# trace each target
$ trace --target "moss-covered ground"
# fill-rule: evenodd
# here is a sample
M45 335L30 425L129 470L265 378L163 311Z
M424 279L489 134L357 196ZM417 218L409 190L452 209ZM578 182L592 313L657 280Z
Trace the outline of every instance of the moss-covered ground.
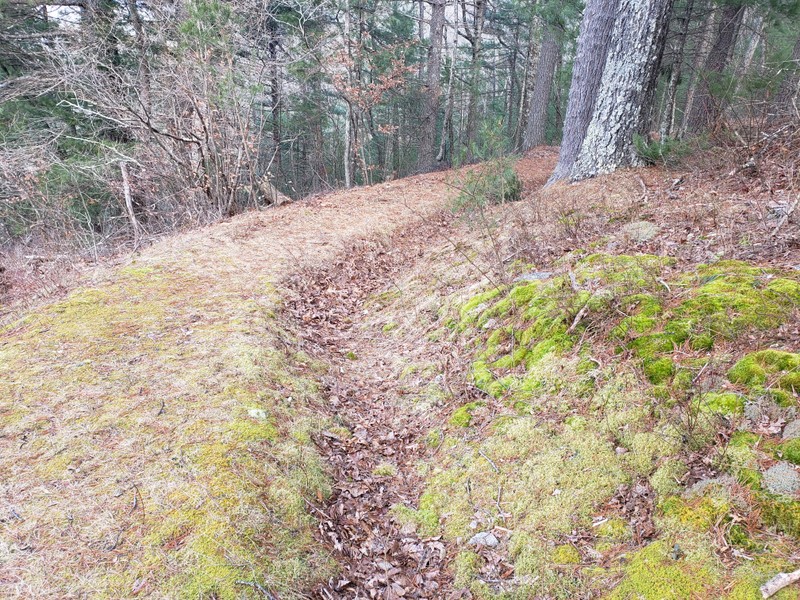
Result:
M355 190L269 212L247 214L228 222L161 240L126 266L101 268L94 279L62 300L5 321L0 330L0 598L164 598L211 599L301 597L339 569L332 556L314 537L317 527L308 503L322 504L332 488L329 472L311 439L315 431L332 426L319 408L319 380L328 367L303 354L280 314L282 298L274 286L301 267L333 260L349 241L407 225L424 214L439 211L450 193L439 174L381 186L379 203L373 189ZM414 188L415 211L406 207L406 192Z
M437 458L420 467L428 483L417 510L402 515L430 535L442 534L460 552L454 566L455 579L479 598L579 597L640 598L758 598L758 586L784 567L798 545L800 505L795 498L773 493L762 485L761 473L778 459L798 462L800 444L780 441L780 425L793 416L800 388L796 383L800 357L789 348L752 347L752 340L769 340L770 332L797 318L800 305L800 275L729 260L684 270L675 260L663 256L595 254L576 251L562 258L551 276L477 290L450 311L449 339L465 348L472 361L469 378L483 393L483 400L453 406L447 426L433 435ZM485 551L466 543L478 531L493 531L501 542L499 548ZM779 426L765 435L763 419L752 416L756 405L773 415ZM494 570L498 552L514 567L504 579ZM778 597L795 597L785 590Z
M7 327L0 336L0 391L2 498L4 514L0 532L0 567L7 582L32 596L119 598L143 592L153 597L216 598L258 597L257 584L286 596L331 573L332 562L312 538L314 523L307 513L305 498L325 497L330 482L308 436L323 424L314 410L320 366L305 356L290 353L277 340L288 335L274 322L275 294L265 280L249 296L212 277L204 278L173 266L135 264L121 270L110 284L84 289Z

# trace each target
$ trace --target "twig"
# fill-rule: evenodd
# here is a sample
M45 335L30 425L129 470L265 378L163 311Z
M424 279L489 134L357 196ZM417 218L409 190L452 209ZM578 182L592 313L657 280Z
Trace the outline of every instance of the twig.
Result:
M479 454L489 462L489 463L495 471L495 472L500 473L499 469L496 465L483 451L484 450L479 450Z
M257 590L266 597L272 600L278 600L278 597L258 583L257 582L253 582L241 580L237 580L235 583L238 585L243 585L251 587Z
M589 307L588 302L579 310L573 322L566 332L568 334L572 333L577 326L581 321L588 311Z
M785 212L772 232L772 236L775 236L783 225L787 222L789 218L795 210L800 202L800 195L798 197L789 209Z
M779 573L760 587L760 590L764 599L768 599L784 588L800 580L800 570L789 573Z

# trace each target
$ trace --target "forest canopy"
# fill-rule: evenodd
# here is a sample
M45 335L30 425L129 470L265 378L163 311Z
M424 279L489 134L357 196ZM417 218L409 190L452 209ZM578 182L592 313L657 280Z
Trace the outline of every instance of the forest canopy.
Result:
M796 119L800 44L797 1L687 0L610 1L544 0L434 0L417 2L274 0L66 0L51 3L0 0L0 244L108 251L140 238L212 221L249 209L342 187L364 185L529 149L540 144L562 144L562 156L553 179L578 179L633 164L670 161L693 144L718 143L724 130L749 140L786 119ZM637 73L621 67L644 65Z

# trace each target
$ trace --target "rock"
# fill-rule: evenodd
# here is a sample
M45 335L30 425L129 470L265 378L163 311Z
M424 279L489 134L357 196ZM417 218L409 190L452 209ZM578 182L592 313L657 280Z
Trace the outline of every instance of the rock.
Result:
M782 436L784 440L789 440L793 439L800 438L800 419L796 419L789 422L784 428Z
M800 491L800 476L791 464L785 461L781 461L773 466L763 473L763 482L765 487L771 492L775 494L781 494L789 496L793 496Z
M530 281L537 281L541 280L548 279L554 274L552 272L542 271L536 271L524 274L519 276L514 280L515 282Z
M468 544L474 546L485 546L490 548L494 548L499 545L499 541L493 533L489 532L481 532L476 534L469 540Z
M267 420L267 412L262 409L248 409L248 415L252 418L260 420Z
M654 238L659 231L658 226L653 223L646 221L636 221L627 224L621 228L622 233L631 240L639 243L648 241Z

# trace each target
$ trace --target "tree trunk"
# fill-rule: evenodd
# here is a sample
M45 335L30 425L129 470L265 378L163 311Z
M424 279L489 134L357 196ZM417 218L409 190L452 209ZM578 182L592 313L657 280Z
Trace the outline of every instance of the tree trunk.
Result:
M786 75L782 82L775 99L772 120L794 114L796 115L798 111L797 107L795 103L798 93L798 86L800 83L800 36L798 36L791 57L791 64L786 67Z
M532 93L532 85L535 75L540 52L540 43L536 41L539 21L538 17L534 14L529 25L529 39L520 94L518 113L519 111L519 116L512 146L516 149L521 149L523 141L524 134L527 128L528 117L529 99Z
M544 37L541 48L540 56L528 113L528 117L522 147L524 151L544 143L545 139L549 100L550 100L554 74L560 52L560 45L557 32L551 24L544 29Z
M435 161L442 162L447 156L447 148L449 145L450 155L450 159L447 163L452 164L452 160L454 133L453 120L454 98L454 79L456 64L457 43L453 43L450 56L445 111L439 151Z
M482 39L485 22L486 6L486 0L475 0L474 5L473 23L471 30L468 29L467 37L471 44L472 52L469 81L469 94L466 130L466 149L468 162L474 160L474 145L477 134L478 106L480 94L480 81L482 54ZM466 4L462 2L462 6L465 24L466 26Z
M550 178L551 182L568 177L579 152L591 119L602 77L616 17L617 0L588 0L581 25L569 94L558 164Z
M349 188L353 186L352 164L353 150L352 137L353 109L351 100L345 96L346 110L345 118L344 149L344 167L345 187ZM344 15L344 42L346 46L351 65L347 65L347 74L348 94L352 86L352 66L353 62L352 58L351 39L351 22L350 1L347 0Z
M606 63L592 118L579 154L571 172L571 180L579 180L613 171L621 167L639 165L640 161L634 147L634 134L642 133L655 90L660 62L662 55L672 0L621 0Z
M445 22L445 10L446 0L432 0L432 9L430 25L430 44L428 52L426 84L427 86L425 103L421 120L419 149L417 165L417 172L426 172L436 167L436 134L441 92L440 80L441 76L441 60L443 41L443 33Z
M281 128L281 121L282 103L280 87L280 72L278 62L278 52L279 44L277 23L270 15L269 20L269 31L268 50L270 63L269 68L272 126L272 134L275 157L274 163L276 174L280 175L282 167L281 146L282 137Z
M695 45L694 56L691 69L690 78L687 88L685 104L684 104L680 130L678 137L683 137L688 129L689 119L694 104L694 100L700 79L701 71L706 61L713 39L713 28L718 10L714 5L712 0L705 1L705 7L707 11L700 30L699 39Z
M682 66L686 41L693 8L694 0L687 0L685 8L678 19L673 46L673 53L670 75L665 93L664 107L661 120L660 131L660 138L663 140L671 136L675 123L675 112L677 92L682 76Z
M718 120L724 110L724 103L721 98L715 97L713 88L715 84L719 83L724 70L728 63L736 40L736 35L744 14L744 6L727 5L723 8L716 38L703 69L688 121L688 132L699 133L708 129Z

